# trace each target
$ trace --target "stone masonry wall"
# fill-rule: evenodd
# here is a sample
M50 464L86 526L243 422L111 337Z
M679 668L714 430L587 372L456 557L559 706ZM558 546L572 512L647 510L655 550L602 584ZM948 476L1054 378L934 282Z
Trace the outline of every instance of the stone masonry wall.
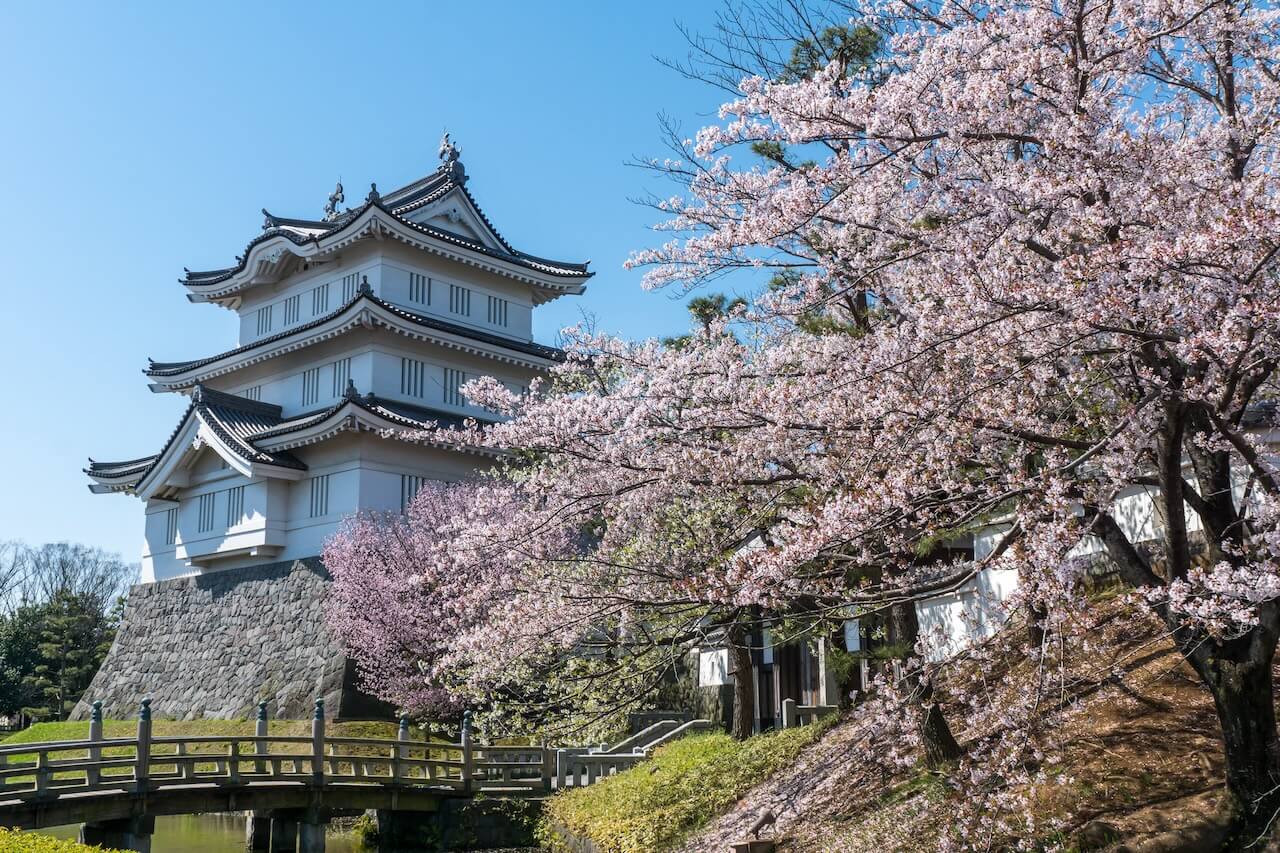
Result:
M354 689L354 670L324 622L323 601L328 575L317 557L220 571L135 586L129 594L122 623L110 652L72 715L72 719L87 719L91 701L102 700L106 717L125 718L136 716L141 698L151 698L156 717L181 719L253 717L258 701L267 700L270 717L309 719L316 698L325 698L326 716L352 719L389 717L390 709Z

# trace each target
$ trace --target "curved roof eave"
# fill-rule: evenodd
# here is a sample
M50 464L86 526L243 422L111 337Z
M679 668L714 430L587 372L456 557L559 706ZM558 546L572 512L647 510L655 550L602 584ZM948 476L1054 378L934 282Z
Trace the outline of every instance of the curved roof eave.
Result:
M441 418L430 421L412 419L385 408L378 398L345 398L330 409L308 418L300 418L296 427L283 424L254 438L254 443L277 452L289 450L326 440L335 434L351 429L353 419L367 429L396 433L398 439L407 440L400 434L408 431L429 429L432 422L438 423L446 419L459 420L441 413ZM503 455L502 451L485 448L469 448L443 441L414 441L432 446L496 459Z
M486 357L535 369L545 369L564 356L557 348L508 340L400 309L365 291L360 291L348 302L329 314L310 322L214 356L185 362L154 362L142 372L156 381L157 390L170 390L188 387L205 380L309 345L317 339L333 337L364 326L363 312L377 310L380 326L405 335L410 327L428 330L419 334L446 348L464 350Z
M595 275L586 268L589 262L579 263L553 261L522 253L504 253L430 225L409 221L376 201L369 201L322 233L304 235L279 226L271 228L251 241L235 267L196 275L209 277L181 280L191 301L212 301L230 298L252 285L257 266L272 251L287 251L304 260L343 248L361 237L371 227L388 226L388 234L423 249L465 264L485 268L496 274L518 279L548 290L576 294L583 292L586 280Z

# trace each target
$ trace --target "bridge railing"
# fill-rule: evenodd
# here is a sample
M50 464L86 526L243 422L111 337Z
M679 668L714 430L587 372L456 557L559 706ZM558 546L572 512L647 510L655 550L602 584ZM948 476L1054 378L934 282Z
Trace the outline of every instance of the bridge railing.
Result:
M525 793L588 785L628 768L648 757L652 747L684 734L711 727L707 721L690 721L662 734L646 748L604 753L586 748L556 749L545 746L472 745L467 714L460 743L410 741L407 720L402 719L397 739L331 736L324 731L323 703L318 701L311 735L268 735L265 707L261 707L254 735L152 736L149 702L144 701L135 738L103 738L100 707L96 703L87 740L0 745L0 799L38 800L92 791L130 792L201 783L236 786L265 781L363 785L422 786L471 794L478 791Z
M312 738L283 736L255 737L198 737L156 737L147 748L132 739L68 742L36 743L0 747L0 794L56 795L94 789L134 789L207 782L242 784L260 780L413 785L466 789L465 765L460 745L423 743L371 738L325 738L318 762L312 752L299 752L296 747L313 745ZM479 756L471 776L477 787L535 787L542 779L543 758L540 752L536 760L510 761ZM110 756L92 757L91 751L110 750Z
M152 736L149 704L144 702L135 738L102 738L100 709L95 708L90 739L0 746L0 795L39 799L96 790L151 790L166 786L199 783L238 785L261 781L296 781L314 784L414 785L470 792L481 790L550 790L553 780L554 750L537 746L506 747L472 746L468 725L459 744L409 740L407 720L402 720L397 739L331 736L324 732L323 704L318 701L312 736L266 734L265 709L261 709L255 735Z

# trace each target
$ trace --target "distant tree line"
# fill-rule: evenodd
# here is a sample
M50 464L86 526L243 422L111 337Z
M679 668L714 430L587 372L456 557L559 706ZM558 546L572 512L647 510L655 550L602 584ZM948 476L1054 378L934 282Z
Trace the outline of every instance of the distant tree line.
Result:
M123 609L124 596L138 569L118 556L87 545L63 542L32 546L17 542L0 542L0 715L24 722L65 719L89 684L110 647Z

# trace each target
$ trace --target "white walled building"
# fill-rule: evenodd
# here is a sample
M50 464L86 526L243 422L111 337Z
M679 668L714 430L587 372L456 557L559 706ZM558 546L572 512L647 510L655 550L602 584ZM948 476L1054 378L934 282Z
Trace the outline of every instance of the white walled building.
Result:
M383 196L373 187L361 205L342 212L340 184L320 220L290 219L270 215L233 267L207 272L188 272L182 281L192 302L209 303L238 312L241 327L237 346L213 355L179 362L152 362L145 371L153 391L188 395L191 404L164 446L154 455L122 462L93 462L86 468L93 492L136 494L146 505L142 582L316 556L343 519L359 510L400 511L424 481L459 479L487 460L482 456L385 437L385 431L486 417L484 411L467 404L458 388L470 379L487 374L520 389L552 364L560 352L532 341L533 308L565 294L581 294L590 275L585 264L546 260L515 250L490 223L468 191L458 151L446 137L441 146L442 165L432 174Z

